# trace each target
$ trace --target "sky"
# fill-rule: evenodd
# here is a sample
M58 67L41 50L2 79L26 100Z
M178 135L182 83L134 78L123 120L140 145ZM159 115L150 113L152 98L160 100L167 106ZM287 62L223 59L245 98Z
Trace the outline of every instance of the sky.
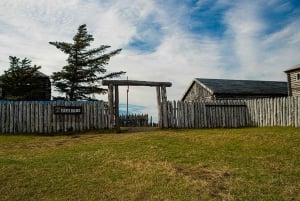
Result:
M240 79L286 81L286 76L283 71L300 63L300 0L294 0L140 0L0 0L0 69L1 73L9 67L9 56L28 57L34 64L42 66L41 71L48 75L61 70L62 66L66 65L67 56L53 46L49 45L48 41L71 42L79 25L86 24L88 31L95 39L91 46L110 45L110 50L122 48L122 52L111 59L107 68L108 72L124 71L128 72L119 79L139 80L172 82L173 86L167 89L168 100L179 100L182 96L194 78ZM156 105L156 93L155 88L147 87L129 87L129 113L146 113L156 118L157 114ZM126 107L126 87L120 87L120 107L123 112ZM97 98L107 100L107 96L103 95Z

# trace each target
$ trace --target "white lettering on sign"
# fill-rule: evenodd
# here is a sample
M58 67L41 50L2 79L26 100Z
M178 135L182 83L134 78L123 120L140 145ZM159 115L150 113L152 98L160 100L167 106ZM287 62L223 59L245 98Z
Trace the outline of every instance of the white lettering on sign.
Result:
M54 106L54 114L82 114L82 106Z

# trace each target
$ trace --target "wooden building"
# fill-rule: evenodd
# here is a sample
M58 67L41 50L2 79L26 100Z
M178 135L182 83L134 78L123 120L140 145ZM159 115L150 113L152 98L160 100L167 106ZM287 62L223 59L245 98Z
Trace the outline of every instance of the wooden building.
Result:
M34 74L37 78L36 80L35 78L35 83L31 83L25 86L21 86L18 95L21 95L22 99L15 99L17 100L36 101L46 101L51 100L51 84L49 76L48 76L43 73L39 71L38 71ZM10 98L15 96L15 94L11 94L10 91L0 88L0 98L6 100L15 100L14 98ZM29 96L28 94L24 97L22 93L23 92L30 92Z
M300 96L300 64L294 66L284 72L287 74L288 86L288 92L289 96Z
M190 85L187 90L184 94L181 100L191 102L191 101L206 100L214 100L237 99L246 99L263 98L280 97L284 97L288 95L288 86L287 82L273 81L263 81L241 80L215 79L195 78Z

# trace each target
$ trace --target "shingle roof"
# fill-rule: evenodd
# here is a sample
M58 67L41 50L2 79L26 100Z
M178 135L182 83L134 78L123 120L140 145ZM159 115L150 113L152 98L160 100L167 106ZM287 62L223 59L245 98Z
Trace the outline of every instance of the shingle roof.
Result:
M295 70L299 70L300 68L300 64L297 65L290 68L283 72L289 73L287 72L291 72Z
M35 74L40 77L50 77L45 74L39 71L35 71L37 72Z
M287 82L275 81L263 81L243 80L239 80L217 79L213 79L197 78L194 80L200 83L201 83L211 90L214 94L227 94L238 95L236 94L245 95L281 95L285 96L288 95L288 87Z
M48 78L50 77L45 74L39 71L36 71L35 75L42 78ZM2 84L3 83L0 79L0 84Z

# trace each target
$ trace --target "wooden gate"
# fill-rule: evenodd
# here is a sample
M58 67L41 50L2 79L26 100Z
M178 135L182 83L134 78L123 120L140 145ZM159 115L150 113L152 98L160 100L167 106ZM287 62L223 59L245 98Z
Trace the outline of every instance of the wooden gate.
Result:
M156 82L148 81L126 80L103 80L101 84L109 86L108 87L108 102L109 122L110 128L115 128L118 133L120 129L119 110L119 86L141 86L156 87L157 96L158 112L158 121L159 127L163 128L167 128L168 127L167 112L167 96L166 87L171 87L173 83L167 82Z

